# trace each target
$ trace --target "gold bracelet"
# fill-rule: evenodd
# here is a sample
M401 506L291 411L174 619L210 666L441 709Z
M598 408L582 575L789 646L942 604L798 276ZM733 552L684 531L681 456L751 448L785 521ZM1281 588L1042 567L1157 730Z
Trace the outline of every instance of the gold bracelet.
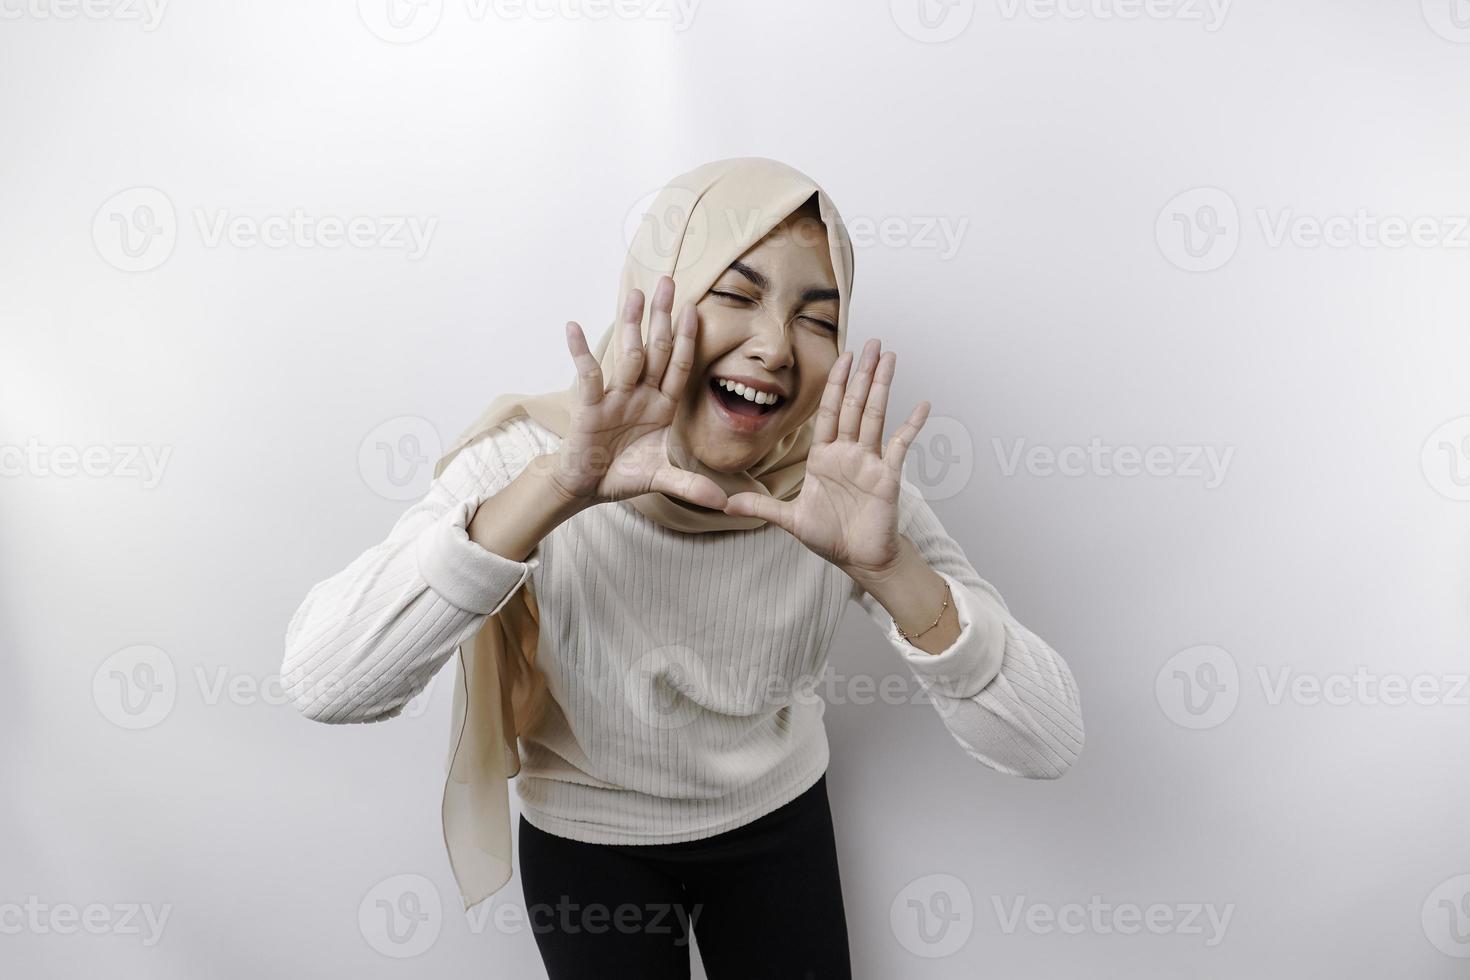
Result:
M907 633L894 620L894 627L904 640L912 645L913 639L923 635L938 625L949 606L952 595L949 583L945 580L946 596L938 616L934 622L922 631L911 636Z

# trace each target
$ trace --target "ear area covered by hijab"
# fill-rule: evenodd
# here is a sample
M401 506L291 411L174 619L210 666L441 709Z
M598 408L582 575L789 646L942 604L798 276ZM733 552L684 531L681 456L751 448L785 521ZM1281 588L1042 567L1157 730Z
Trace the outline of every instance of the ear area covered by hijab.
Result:
M549 694L535 659L540 623L529 579L459 652L446 782L441 810L446 849L466 910L490 897L510 879L512 870L508 780L520 772L517 738L538 720ZM651 297L661 276L672 276L676 290L675 323L685 304L698 301L729 266L814 195L825 228L839 295L837 351L845 351L853 269L852 244L837 209L824 190L805 174L779 161L761 157L742 157L709 162L675 178L656 193L634 232L625 260L612 320L592 350L605 377L610 377L619 351L613 343L620 312L634 288ZM578 391L575 377L566 389L538 394L505 393L495 398L435 464L436 479L458 453L510 418L524 416L565 437ZM732 492L751 490L790 500L800 489L814 425L810 418L747 469ZM757 528L764 520L709 510L659 493L647 493L629 501L644 517L685 534ZM641 334L648 343L651 303L645 303Z

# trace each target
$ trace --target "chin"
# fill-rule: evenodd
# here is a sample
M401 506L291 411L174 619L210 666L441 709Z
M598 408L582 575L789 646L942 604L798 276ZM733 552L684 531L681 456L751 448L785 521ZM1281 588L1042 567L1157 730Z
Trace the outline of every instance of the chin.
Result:
M731 474L743 472L760 459L766 450L754 452L738 453L733 451L734 447L727 446L711 451L697 451L696 456L703 465L716 472Z
M760 446L734 436L725 431L711 432L710 426L701 426L689 443L693 453L699 463L711 470L719 473L736 474L744 471L757 462L770 449L763 439Z

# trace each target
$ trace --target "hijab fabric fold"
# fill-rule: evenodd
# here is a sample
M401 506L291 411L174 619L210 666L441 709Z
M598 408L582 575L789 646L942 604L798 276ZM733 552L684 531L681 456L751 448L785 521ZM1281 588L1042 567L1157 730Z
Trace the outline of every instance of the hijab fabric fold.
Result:
M441 812L445 844L466 912L498 891L512 876L512 857L508 781L521 771L517 738L537 724L550 696L536 661L540 617L530 581L526 581L458 652L449 755ZM663 274L675 279L674 324L685 306L698 301L729 266L814 195L826 231L839 294L837 350L844 351L853 265L852 246L841 217L825 192L806 175L778 161L756 156L714 161L674 178L657 193L633 235L622 272L614 318L593 350L605 379L611 376L619 351L613 343L624 305L632 289L640 289L646 298L640 332L646 345L654 290ZM525 415L561 436L567 434L578 391L575 377L566 389L534 395L507 393L495 398L437 462L434 474L437 479L458 453L509 419ZM812 418L784 437L742 475L722 477L729 493L750 490L789 500L799 492L813 431ZM707 510L659 493L647 493L628 502L647 518L670 529L690 533L756 528L765 523L762 519ZM687 469L702 471L698 460L672 460Z

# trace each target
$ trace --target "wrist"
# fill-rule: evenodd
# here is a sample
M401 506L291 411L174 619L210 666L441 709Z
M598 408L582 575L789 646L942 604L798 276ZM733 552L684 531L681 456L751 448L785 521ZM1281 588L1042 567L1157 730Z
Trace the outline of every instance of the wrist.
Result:
M559 522L599 502L595 497L574 493L558 478L558 456L554 453L546 453L535 456L523 474L529 482L537 496L549 510L549 516Z
M543 470L538 470L534 477L534 483L538 491L544 494L552 516L558 523L600 502L595 496L572 493L558 480L552 467L548 467Z
M917 568L927 568L928 564L911 540L907 536L899 533L897 551L892 561L878 568L847 566L841 566L843 571L866 591L877 597L891 583Z
M883 572L868 572L856 581L889 615L897 632L910 646L935 655L951 647L962 628L957 617L958 608L948 581L933 568L917 547L905 538L902 543L902 556Z
M467 530L470 540L488 550L512 560L523 561L552 530L589 504L569 495L552 480L551 474L533 461L502 490L480 503L469 519Z

